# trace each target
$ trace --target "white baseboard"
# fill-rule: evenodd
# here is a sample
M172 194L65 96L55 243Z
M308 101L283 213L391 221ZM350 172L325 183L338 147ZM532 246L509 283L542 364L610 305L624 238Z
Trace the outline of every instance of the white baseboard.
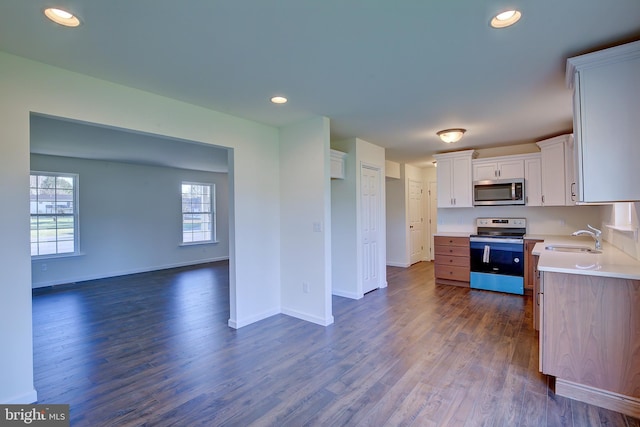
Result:
M7 404L29 404L37 402L37 391L34 389L19 395L4 398L0 398L0 402Z
M332 290L332 295L348 298L356 300L363 298L363 295L359 294L355 292L350 292L338 290L333 289L335 290Z
M307 321L323 326L327 326L335 322L333 316L331 316L328 318L323 318L294 310L285 308L283 308L282 311L283 314L296 318Z
M228 256L221 257L177 263L126 270L92 275L79 276L56 280L34 283L32 285L32 289L34 289L51 286L101 279L148 272L188 266L201 264L219 261L228 260Z
M387 266L396 267L408 268L411 265L407 263L405 263L387 262L386 264Z
M234 329L239 329L243 327L267 318L282 313L279 309L275 308L252 316L241 319L228 319L228 326Z
M640 417L640 399L633 397L588 386L556 378L556 394L562 396L625 414L636 418Z

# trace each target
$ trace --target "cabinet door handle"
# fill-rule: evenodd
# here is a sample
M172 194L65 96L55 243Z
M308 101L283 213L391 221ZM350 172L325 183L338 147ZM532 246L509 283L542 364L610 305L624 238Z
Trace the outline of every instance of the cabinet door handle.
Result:
M545 201L545 198L543 194L542 199L542 203L546 202Z

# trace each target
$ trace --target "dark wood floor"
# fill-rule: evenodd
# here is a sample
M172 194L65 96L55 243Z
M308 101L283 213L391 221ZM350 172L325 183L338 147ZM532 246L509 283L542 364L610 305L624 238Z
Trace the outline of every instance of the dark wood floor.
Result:
M70 403L72 426L226 426L401 426L640 426L640 420L554 395L546 377L538 374L537 339L531 324L530 298L433 284L433 265L424 261L407 269L389 267L388 288L369 293L359 301L333 297L334 324L326 328L280 314L236 331L227 327L229 315L228 266L225 262L135 275L33 291L35 381L40 403Z

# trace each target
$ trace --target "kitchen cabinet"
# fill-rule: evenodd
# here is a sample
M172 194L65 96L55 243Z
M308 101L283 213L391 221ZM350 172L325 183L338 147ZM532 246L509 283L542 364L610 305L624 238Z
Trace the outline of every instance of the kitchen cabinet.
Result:
M508 158L505 156L504 158L494 159L477 159L473 161L473 181L502 179L523 178L524 176L524 162L522 158Z
M435 258L434 267L436 284L445 284L469 287L470 275L470 260L469 237L458 237L434 236L434 250Z
M344 179L345 175L345 160L347 153L331 149L330 152L330 175L332 179Z
M525 204L528 206L542 206L542 181L541 158L540 154L535 154L524 160L525 195Z
M535 270L535 266L534 259L535 257L532 253L534 247L536 243L544 241L543 240L525 239L524 244L524 286L525 294L533 295L533 290Z
M472 160L477 154L474 149L457 152L440 154L433 155L437 162L437 183L438 187L437 202L438 208L460 208L473 206L472 189Z
M576 204L571 199L571 192L573 179L573 154L571 142L572 136L567 134L541 141L537 143L541 150L541 187L542 197L541 202L543 206L562 206Z
M640 157L640 144L638 144L637 127L640 108L640 41L631 43L571 58L567 62L566 80L568 86L574 90L574 130L576 149L576 194L579 202L607 202L640 200L640 169L637 164Z
M638 339L640 328L640 281L622 278L543 271L540 286L540 314L541 318L540 341L540 371L556 377L556 394L617 411L640 418L640 346Z
M543 295L541 291L541 274L538 269L539 257L538 255L532 255L531 265L533 285L533 326L536 331L540 331L541 319L541 309L542 299Z

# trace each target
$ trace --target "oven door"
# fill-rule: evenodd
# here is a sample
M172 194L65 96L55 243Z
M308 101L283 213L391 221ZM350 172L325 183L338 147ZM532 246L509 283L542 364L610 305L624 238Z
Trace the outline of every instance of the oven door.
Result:
M475 289L482 289L519 294L524 294L524 247L522 239L480 238L472 238L470 244L470 265L471 269L470 286Z

